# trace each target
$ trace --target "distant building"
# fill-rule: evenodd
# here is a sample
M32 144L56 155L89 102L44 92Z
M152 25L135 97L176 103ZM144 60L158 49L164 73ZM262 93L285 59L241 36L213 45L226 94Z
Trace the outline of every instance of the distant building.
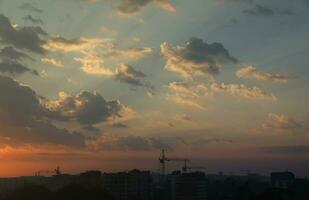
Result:
M271 182L273 187L278 188L286 189L287 188L293 184L295 180L295 177L293 173L291 172L275 172L271 173Z
M201 172L196 172L192 173L187 173L181 174L177 173L171 176L171 200L207 200L207 182L205 174Z
M145 171L133 170L128 172L110 173L105 173L102 175L103 187L110 191L112 193L116 200L151 200L152 198L152 177L150 171Z
M79 184L83 185L85 187L101 187L102 185L102 175L101 171L87 171L80 174L78 179Z

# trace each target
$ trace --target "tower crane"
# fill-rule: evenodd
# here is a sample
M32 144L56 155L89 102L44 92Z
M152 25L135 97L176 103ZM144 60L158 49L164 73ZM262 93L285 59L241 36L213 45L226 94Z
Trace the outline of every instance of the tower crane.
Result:
M189 170L205 170L206 168L202 166L190 166L184 165L182 169L184 171L182 172L187 172Z
M174 161L175 162L184 162L185 169L186 167L187 169L186 165L187 167L187 162L191 161L190 160L186 158L167 158L165 155L165 150L163 149L161 153L161 157L159 157L159 161L161 165L161 174L164 175L165 173L166 166L166 162Z

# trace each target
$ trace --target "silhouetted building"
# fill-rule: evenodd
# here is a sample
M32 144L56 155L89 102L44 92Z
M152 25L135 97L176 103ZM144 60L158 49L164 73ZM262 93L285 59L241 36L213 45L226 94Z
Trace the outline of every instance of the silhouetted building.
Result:
M80 174L79 179L79 184L83 185L85 187L101 187L102 185L102 175L101 171L87 171L85 172Z
M204 173L199 172L195 172L193 173L187 173L181 174L177 173L172 175L171 180L171 200L207 200L207 181Z
M272 186L276 188L280 188L285 189L292 185L294 183L295 177L293 173L291 172L275 172L271 173L271 180Z
M152 198L152 177L149 171L145 171L133 170L128 172L112 173L105 173L102 175L103 187L110 191L112 193L116 200L151 200Z

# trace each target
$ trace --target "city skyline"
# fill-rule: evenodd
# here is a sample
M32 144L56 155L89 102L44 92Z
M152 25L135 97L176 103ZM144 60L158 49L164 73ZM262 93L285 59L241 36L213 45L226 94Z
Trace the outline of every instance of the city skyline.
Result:
M292 170L298 176L309 176L309 106L308 34L309 0L304 0L138 0L0 0L0 88L2 92L0 99L0 178L34 174L38 170L49 170L60 165L68 174L93 169L105 171L121 171L136 168L158 171L160 151L165 148L169 157L188 158L193 166L204 166L211 173L220 171L237 174L247 170L264 174L274 171ZM174 164L169 169L179 168L180 164Z

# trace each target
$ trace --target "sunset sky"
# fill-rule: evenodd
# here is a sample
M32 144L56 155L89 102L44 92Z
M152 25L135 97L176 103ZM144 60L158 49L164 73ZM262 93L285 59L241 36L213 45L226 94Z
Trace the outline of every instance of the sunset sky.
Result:
M106 171L117 171L137 168L158 171L159 167L158 159L161 149L166 149L168 157L189 157L191 166L205 166L209 173L223 172L241 174L248 170L265 174L278 170L290 170L301 176L309 175L309 66L309 0L0 0L0 177L31 175L38 170L50 170L58 166L66 173L75 173L91 169ZM181 168L182 163L168 163L168 170Z

